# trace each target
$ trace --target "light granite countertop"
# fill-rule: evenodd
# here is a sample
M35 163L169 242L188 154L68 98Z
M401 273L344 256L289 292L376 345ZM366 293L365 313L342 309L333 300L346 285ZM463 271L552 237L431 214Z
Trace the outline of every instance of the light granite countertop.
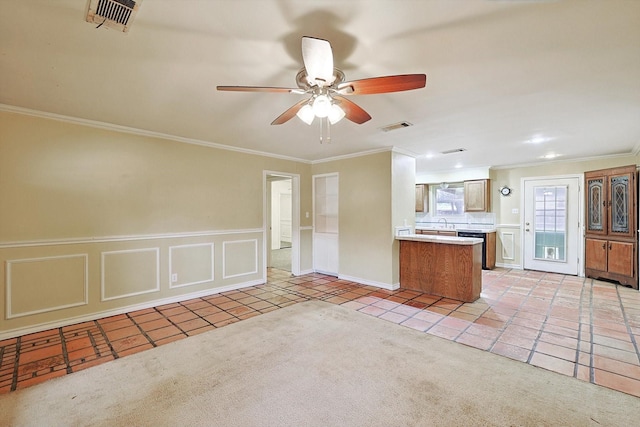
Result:
M439 243L443 244L460 245L467 245L482 244L484 239L476 238L460 237L440 235L433 235L411 234L407 234L409 235L396 236L396 240L401 240L423 242Z

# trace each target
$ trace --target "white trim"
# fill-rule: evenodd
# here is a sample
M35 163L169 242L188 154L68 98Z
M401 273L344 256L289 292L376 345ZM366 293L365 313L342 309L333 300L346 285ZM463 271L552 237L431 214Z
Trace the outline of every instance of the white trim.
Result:
M311 161L312 166L313 165L336 161L341 160L350 159L360 157L367 156L375 154L394 151L394 147L383 147L385 148L380 148L349 154L332 157Z
M496 267L497 267L522 270L523 269L522 265L518 264L497 263L496 263Z
M577 276L584 277L585 273L584 254L584 226L583 222L585 217L584 211L585 207L585 201L583 185L584 181L584 173L569 174L544 176L529 176L520 178L521 186L522 190L520 195L521 229L526 231L525 204L525 189L528 182L533 181L541 181L562 180L564 179L577 181L577 193L578 204L576 217L577 219L577 230L575 230L577 237L577 244L576 248L577 256ZM520 257L523 270L526 262L525 254L525 232L520 232ZM567 224L567 230L573 225Z
M515 232L500 232L502 248L502 256L501 256L503 260L515 260ZM505 241L506 236L510 236L510 240L511 244L508 250L506 250ZM507 256L507 254L511 254L511 256Z
M346 280L369 286L377 287L388 290L395 290L399 289L400 285L399 283L390 284L359 278L354 277L340 274L338 278L342 280Z
M214 269L215 258L214 253L215 249L214 247L214 243L198 243L196 244L189 244L181 245L169 246L169 288L171 289L184 287L203 283L214 282L214 276L215 278ZM173 285L172 277L173 273L172 268L172 250L176 248L197 247L202 246L210 246L211 250L211 274L210 279L202 280L194 282L188 282L180 284Z
M100 284L101 294L101 302L119 299L156 292L160 292L160 263L159 259L160 249L157 247L153 248L132 249L101 252L101 280ZM108 297L105 296L105 255L124 253L133 253L136 252L156 252L156 264L155 268L156 272L156 287L142 291Z
M258 279L250 281L201 291L164 298L147 302L125 306L84 315L71 317L65 319L31 325L0 332L0 340L8 339L28 334L65 326L71 325L135 311L188 300L212 295L253 286L264 284L264 280Z
M10 319L48 312L80 306L87 305L89 288L88 281L88 254L75 254L33 258L29 258L10 260L6 260L5 282L6 284L6 301L5 305L6 311L6 319ZM12 285L11 268L12 264L42 261L53 259L77 258L78 257L84 259L84 284L83 289L84 297L84 301L68 304L16 314L13 313L11 304L12 300Z
M270 202L266 199L270 194L270 190L268 187L268 176L279 176L291 179L292 187L291 195L292 211L292 232L291 271L292 275L296 276L300 274L301 244L300 231L303 227L300 226L300 175L291 173L268 170L263 170L263 253L263 271L264 277L267 277L267 272L269 256L267 250L270 239L268 235L269 231L268 219L272 216L269 208Z
M240 148L212 142L178 136L113 124L92 120L78 118L52 113L33 110L4 104L0 104L0 111L3 111L59 121L101 129L141 136L157 138L195 145L206 146L206 147L242 153L305 163L311 163L307 160L255 150Z
M222 268L223 270L222 275L223 279L227 279L231 278L244 276L258 273L258 239L244 239L246 240L223 241L222 246ZM231 245L232 244L247 243L252 241L254 244L254 257L255 263L254 270L242 273L231 275L226 275L226 248L227 244Z
M0 249L40 246L49 246L75 244L104 243L111 242L133 241L178 238L203 237L233 234L262 233L263 229L257 228L252 229L220 230L201 231L178 233L147 234L135 235L105 236L72 238L64 239L54 239L27 241L10 242L0 243Z

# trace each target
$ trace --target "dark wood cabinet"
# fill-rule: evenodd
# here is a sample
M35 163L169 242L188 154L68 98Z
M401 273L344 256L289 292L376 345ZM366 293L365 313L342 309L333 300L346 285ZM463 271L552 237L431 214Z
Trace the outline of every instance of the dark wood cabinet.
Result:
M585 172L586 203L585 208L585 272L588 277L608 279L617 281L625 285L638 289L637 218L637 172L635 164L628 166L596 171Z

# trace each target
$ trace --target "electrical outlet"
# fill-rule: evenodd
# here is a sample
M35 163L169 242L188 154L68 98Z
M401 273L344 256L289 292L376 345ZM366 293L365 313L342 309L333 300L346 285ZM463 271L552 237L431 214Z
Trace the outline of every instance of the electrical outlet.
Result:
M178 277L177 273L173 273L171 277L171 281L174 283L178 281Z
M513 208L512 210L512 214L517 214L519 213L519 209L517 208Z

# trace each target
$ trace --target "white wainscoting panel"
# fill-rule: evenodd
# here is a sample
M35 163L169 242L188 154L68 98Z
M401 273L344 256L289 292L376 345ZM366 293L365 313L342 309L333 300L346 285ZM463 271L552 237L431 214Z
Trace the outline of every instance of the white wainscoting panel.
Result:
M203 243L201 244L189 244L169 247L169 274L170 288L176 288L214 281L214 243Z
M88 254L83 254L66 255L10 260L6 260L6 315L7 319L64 309L88 304Z
M502 246L502 260L515 260L515 237L514 232L508 231L502 231L500 235Z
M106 301L160 291L159 272L159 248L146 248L144 249L137 249L102 252L101 273L101 300Z
M258 273L258 239L245 240L227 241L223 242L223 278L225 279Z

